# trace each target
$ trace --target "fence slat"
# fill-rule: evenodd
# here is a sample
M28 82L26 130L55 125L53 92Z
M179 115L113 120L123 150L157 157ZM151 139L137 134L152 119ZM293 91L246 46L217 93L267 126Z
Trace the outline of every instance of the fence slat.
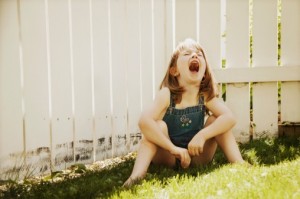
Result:
M164 9L165 17L165 22L164 26L165 30L165 41L164 39L165 46L166 58L166 64L168 64L174 48L173 43L175 40L173 32L173 26L175 25L173 19L173 4L175 4L175 1L171 0L164 0L165 10Z
M158 1L153 1L154 19L154 60L155 78L154 91L158 91L161 82L164 76L167 69L169 59L172 53L168 54L167 53L167 43L165 31L166 32L168 31L165 29L166 19L165 11L166 7L165 2L164 0L160 0Z
M141 67L142 89L142 109L149 106L152 103L154 95L153 78L153 54L152 47L153 49L152 42L153 42L152 35L152 29L150 24L152 24L152 8L151 1L145 0L141 0L140 3L140 23L141 45Z
M110 5L111 13L111 38L114 38L111 40L112 76L113 107L113 156L119 156L127 152L126 147L127 117L127 74L126 51L126 33L125 35L126 27L126 2L124 1L112 0Z
M266 66L272 66L277 65L277 0L254 0L253 3L253 67ZM255 128L253 136L254 138L258 138L262 136L274 136L278 135L278 98L277 83L257 83L253 85L253 121L255 125Z
M0 111L0 166L0 179L13 178L13 174L5 174L4 172L15 166L22 166L23 161L22 154L24 147L23 143L22 104L21 80L19 44L19 33L17 1L5 0L0 2Z
M131 46L131 50L127 52L128 78L127 76L128 82L128 127L126 136L127 148L131 151L135 150L140 137L139 133L140 131L137 125L141 110L141 88L140 69L141 71L140 64L140 49L139 18L139 1L137 0L127 1L127 46Z
M69 25L69 13L68 0L62 1L48 1L48 8L49 29L50 57L51 68L52 106L52 164L56 170L64 169L74 162L73 143L72 145L73 137L73 131L72 98L71 66L70 59L70 48Z
M221 13L221 2L219 1L205 0L201 0L200 3L200 7L199 16L200 20L199 29L199 41L202 46L203 47L209 64L211 68L221 68Z
M110 63L109 59L110 55L109 48L109 19L108 21L109 13L108 8L109 4L109 0L100 1L94 0L92 1L93 37L93 47L94 75L95 89L94 87L95 97L95 137L96 141L95 146L95 152L96 160L100 160L112 157L112 125L111 105L110 97L111 93L110 86Z
M227 8L226 17L226 67L231 68L239 68L243 67L248 68L250 63L249 62L249 23L248 25L249 18L249 4L248 0L239 1L235 0L228 0L226 7ZM238 141L243 142L249 141L250 137L249 127L250 125L250 94L249 83L238 83L236 84L227 84L226 91L226 103L233 112L237 119L237 123L233 130L234 135ZM240 56L235 56L238 54Z
M178 44L178 42L182 41L186 38L191 38L195 40L197 39L197 11L196 0L188 0L190 1L182 0L176 0L175 9L175 21L176 19L175 26L175 43Z
M25 130L26 156L28 168L34 170L33 173L49 169L50 157L50 140L49 109L48 80L46 35L45 2L31 0L29 1L20 1L21 31L21 39L23 54L24 83L25 117Z
M286 1L282 1L282 7L281 30L281 63L283 67L287 67L296 65L300 65L300 11L300 1L296 0L290 0ZM300 122L300 81L296 82L282 82L281 87L281 121L296 122Z
M93 129L92 100L92 82L91 65L90 20L89 5L87 2L79 0L71 1L72 27L72 47L73 69L74 102L75 112L75 134L74 138L75 156L75 161L77 161L89 163L93 161Z

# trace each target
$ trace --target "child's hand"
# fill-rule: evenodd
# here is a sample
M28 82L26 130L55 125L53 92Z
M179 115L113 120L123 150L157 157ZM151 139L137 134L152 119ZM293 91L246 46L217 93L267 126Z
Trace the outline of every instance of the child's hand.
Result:
M197 133L189 143L188 146L188 151L191 156L198 156L203 152L204 144L206 140L204 136L202 135L204 134L199 133L198 134Z
M190 164L191 160L191 158L187 149L178 147L176 147L174 151L170 152L177 158L180 159L182 168L188 168Z

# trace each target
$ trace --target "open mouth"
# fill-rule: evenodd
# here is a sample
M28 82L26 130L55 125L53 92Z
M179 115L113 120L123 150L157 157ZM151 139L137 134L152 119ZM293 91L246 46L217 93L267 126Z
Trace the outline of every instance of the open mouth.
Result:
M198 72L199 70L199 63L196 61L192 61L189 66L189 70L192 72Z

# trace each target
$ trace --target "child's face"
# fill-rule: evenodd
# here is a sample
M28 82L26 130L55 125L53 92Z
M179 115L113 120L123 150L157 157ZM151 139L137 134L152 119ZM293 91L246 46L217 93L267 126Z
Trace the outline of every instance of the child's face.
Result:
M181 86L183 86L189 84L195 84L198 86L200 86L201 81L204 75L206 68L206 62L202 51L193 46L183 48L179 53L177 61L177 65L176 69L178 74L178 80Z

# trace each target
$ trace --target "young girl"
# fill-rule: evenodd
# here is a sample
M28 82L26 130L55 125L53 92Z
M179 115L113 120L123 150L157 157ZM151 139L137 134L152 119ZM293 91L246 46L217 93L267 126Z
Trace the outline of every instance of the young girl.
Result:
M236 121L231 112L216 96L215 85L203 50L198 43L191 39L187 39L179 44L175 50L170 61L167 72L162 82L159 90L153 103L150 107L142 112L139 122L139 126L143 135L138 151L136 161L132 173L123 186L128 187L134 183L135 181L144 177L151 162L155 164L165 165L169 167L181 166L183 168L209 163L212 159L216 150L218 144L225 154L229 162L234 163L242 163L243 160L233 134L230 130L234 126ZM211 113L204 124L205 111Z

